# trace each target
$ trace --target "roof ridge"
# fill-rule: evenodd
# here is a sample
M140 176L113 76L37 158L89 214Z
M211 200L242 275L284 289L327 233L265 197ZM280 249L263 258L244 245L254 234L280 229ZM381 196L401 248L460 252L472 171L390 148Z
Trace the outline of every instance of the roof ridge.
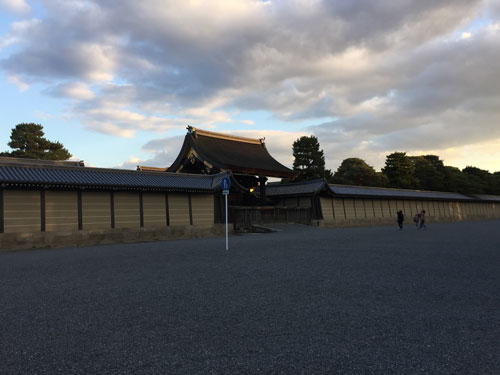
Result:
M190 126L189 130L192 135L193 133L195 138L198 135L209 137L233 141L242 142L253 144L259 144L259 145L264 143L264 138L253 138L238 136L227 134L209 131L197 128L191 127Z
M6 168L4 167L15 168L29 169L60 170L71 170L83 172L85 173L90 172L101 172L133 174L147 175L168 176L186 177L197 178L213 178L214 175L209 175L190 173L184 173L164 172L135 170L127 169L111 168L89 167L64 166L46 165L38 165L34 164L26 165L18 164L2 163L0 160L0 168Z
M168 168L166 167L155 167L140 165L138 165L136 170L139 171L153 171L162 172L166 172Z
M278 182L280 181L268 183L268 186L286 186L291 185L289 186L303 185L317 183L323 182L326 183L325 179L313 179L315 180L310 180L295 182L290 182L284 183Z
M41 159L23 158L6 156L2 156L0 159L0 163L9 165L26 166L43 166L72 167L85 167L83 160L49 160Z
M376 189L394 191L405 191L403 192L411 191L413 192L436 193L434 192L441 193L468 195L463 193L450 191L427 190L415 189L396 188L386 187L371 186L357 185L335 184L334 184L329 183L328 185L331 186L348 187L366 189Z

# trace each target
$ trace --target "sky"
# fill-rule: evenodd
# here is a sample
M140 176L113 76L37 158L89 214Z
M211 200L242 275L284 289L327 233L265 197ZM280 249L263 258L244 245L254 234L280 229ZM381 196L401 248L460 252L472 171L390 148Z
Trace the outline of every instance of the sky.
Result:
M293 162L292 143L302 135L316 135L325 154L326 166L334 172L345 158L359 157L378 170L384 165L386 155L399 150L411 155L437 154L449 165L461 168L474 166L494 172L500 170L500 0L266 0L119 0L0 0L0 151L7 151L10 131L17 123L41 123L49 140L62 142L76 160L84 160L87 166L129 168L139 165L167 167L178 154L188 125L208 130L265 139L268 149L275 158L291 168Z

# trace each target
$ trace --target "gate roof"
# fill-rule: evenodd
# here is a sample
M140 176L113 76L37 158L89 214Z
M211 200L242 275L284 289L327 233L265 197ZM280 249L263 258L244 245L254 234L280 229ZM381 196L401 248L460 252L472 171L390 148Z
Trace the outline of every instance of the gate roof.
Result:
M182 148L177 158L174 162L168 169L169 172L177 172L181 171L184 164L189 161L189 157L193 156L206 165L214 166L219 170L230 170L234 173L243 174L285 178L295 176L296 172L288 168L280 163L270 155L264 143L264 139L258 139L242 137L219 133L188 127L188 134L186 134Z

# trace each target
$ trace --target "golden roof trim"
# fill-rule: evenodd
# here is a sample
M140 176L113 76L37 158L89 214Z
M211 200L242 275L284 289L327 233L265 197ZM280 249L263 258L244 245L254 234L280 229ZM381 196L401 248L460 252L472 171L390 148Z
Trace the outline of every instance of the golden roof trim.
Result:
M137 170L142 171L153 171L164 172L168 169L164 167L156 167L142 166L138 165L137 168Z
M188 126L188 131L196 137L198 135L205 136L213 138L228 140L232 141L248 143L253 144L263 144L265 138L260 138L260 139L245 137L230 135L222 133L214 132L200 129Z

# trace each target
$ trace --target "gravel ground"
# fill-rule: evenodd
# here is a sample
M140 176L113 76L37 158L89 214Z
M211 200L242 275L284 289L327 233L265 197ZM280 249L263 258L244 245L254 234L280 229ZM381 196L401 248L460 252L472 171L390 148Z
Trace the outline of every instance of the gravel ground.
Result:
M237 374L241 373L416 374L500 374L500 221L430 224L428 231L418 231L409 224L402 232L395 227L328 229L294 225L277 227L281 232L231 237L229 251L224 251L224 238L217 238L0 253L0 374Z

